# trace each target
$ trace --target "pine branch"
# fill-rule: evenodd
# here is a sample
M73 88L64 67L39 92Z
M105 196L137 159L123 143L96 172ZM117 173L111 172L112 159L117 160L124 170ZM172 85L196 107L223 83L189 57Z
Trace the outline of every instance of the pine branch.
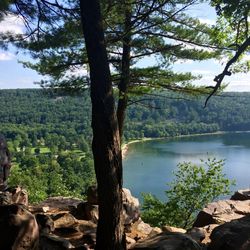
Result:
M206 88L211 88L212 90L212 91L206 99L204 107L206 107L207 104L209 100L218 90L221 86L222 82L223 81L225 76L229 76L232 74L229 69L231 66L231 65L235 63L239 58L246 50L250 44L250 37L248 37L242 44L238 49L234 56L228 61L222 73L221 73L214 78L214 80L216 83L216 85L214 86L209 86Z

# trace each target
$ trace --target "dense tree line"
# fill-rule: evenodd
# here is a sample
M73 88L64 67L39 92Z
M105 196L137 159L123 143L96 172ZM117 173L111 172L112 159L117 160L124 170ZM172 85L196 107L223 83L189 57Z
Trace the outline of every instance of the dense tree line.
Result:
M1 107L0 114L1 131L9 140L13 142L13 146L18 146L22 148L26 146L38 147L44 145L50 148L55 147L64 150L71 150L78 148L84 151L88 150L91 137L90 118L91 106L87 91L80 96L66 96L49 93L36 89L22 90L4 90L0 91L0 103ZM250 115L248 111L250 107L250 93L226 93L222 95L214 97L204 109L204 103L205 97L195 98L191 99L186 96L174 95L162 97L157 96L148 98L146 96L138 98L134 97L128 109L126 128L124 137L126 141L144 137L160 137L199 133L215 132L221 130L225 131L250 130Z
M141 137L162 137L202 133L208 133L220 131L225 131L250 130L250 116L248 111L250 103L249 99L250 95L249 93L226 93L222 95L214 97L208 104L206 108L204 108L205 96L191 99L184 96L159 97L148 100L145 97L145 101L139 102L133 101L137 104L136 108L131 106L128 110L128 121L126 125L125 136L125 140Z

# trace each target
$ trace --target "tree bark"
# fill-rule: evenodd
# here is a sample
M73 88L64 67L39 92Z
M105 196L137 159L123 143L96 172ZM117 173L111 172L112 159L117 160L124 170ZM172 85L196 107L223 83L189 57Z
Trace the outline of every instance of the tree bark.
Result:
M92 123L93 137L92 146L96 176L98 188L99 214L99 218L97 230L97 234L96 249L107 250L120 250L126 248L123 243L123 226L121 214L122 210L122 165L119 130L115 110L115 104L112 89L112 85L104 36L99 0L80 0L81 18L89 63L90 70L91 90L92 112Z
M130 35L131 27L131 11L127 5L127 7L125 6L126 10L125 11L125 22L124 29L123 48L122 58L121 75L121 79L118 86L119 90L119 97L117 109L117 115L119 130L120 138L122 142L122 140L123 130L126 110L128 101L128 95L127 97L129 82L130 84L130 64L131 56L130 58L131 48L131 33Z

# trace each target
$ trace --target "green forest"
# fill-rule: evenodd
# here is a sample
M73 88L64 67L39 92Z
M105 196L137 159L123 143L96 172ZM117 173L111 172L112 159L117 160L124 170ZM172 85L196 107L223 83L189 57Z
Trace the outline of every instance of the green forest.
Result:
M28 189L31 202L36 202L44 199L49 196L63 195L81 197L85 195L87 187L95 182L91 145L92 134L91 125L91 103L87 89L81 96L70 96L60 95L39 89L20 89L16 90L0 90L1 120L1 133L6 136L12 157L12 167L9 185L22 185ZM204 102L206 97L193 98L166 92L164 96L154 93L138 97L131 97L125 124L124 143L134 139L168 137L174 136L222 131L245 131L250 129L250 102L249 93L227 93L213 97L204 109Z

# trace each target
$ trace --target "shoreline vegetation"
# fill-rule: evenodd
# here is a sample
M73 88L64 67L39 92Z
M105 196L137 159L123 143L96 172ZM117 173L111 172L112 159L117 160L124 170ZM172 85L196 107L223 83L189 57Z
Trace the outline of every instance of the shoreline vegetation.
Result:
M180 135L165 137L160 137L156 138L150 137L146 137L138 139L135 139L122 144L121 151L122 149L122 159L126 159L124 158L128 155L129 149L129 145L140 142L142 142L154 140L174 139L175 138L193 137L198 136L215 135L234 133L250 133L250 131L248 130L246 131L220 131L208 133L200 133L194 134Z

